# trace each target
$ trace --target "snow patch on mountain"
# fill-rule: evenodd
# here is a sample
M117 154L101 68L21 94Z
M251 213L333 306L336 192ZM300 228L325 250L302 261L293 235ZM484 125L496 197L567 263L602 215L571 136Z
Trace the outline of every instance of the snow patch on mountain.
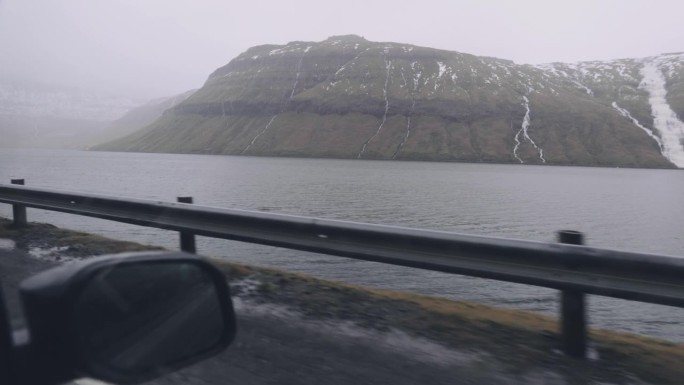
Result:
M447 70L447 66L442 62L441 61L437 61L437 62L439 69L438 78L441 78Z
M575 80L572 80L572 82L580 88L584 90L587 94L587 95L594 96L594 94L592 90L586 86L579 82Z
M663 72L667 77L671 78L675 76L676 72L684 66L684 53L670 53L657 56L653 60Z
M411 67L414 73L414 79L413 77L414 85L414 91L417 91L422 76L422 72L420 68L416 67L420 67L420 63L414 61L414 62L411 63Z

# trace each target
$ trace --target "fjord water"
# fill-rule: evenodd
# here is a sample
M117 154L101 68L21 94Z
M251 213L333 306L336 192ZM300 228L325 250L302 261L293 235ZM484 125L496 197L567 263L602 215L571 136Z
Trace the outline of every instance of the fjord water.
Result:
M567 229L583 231L588 245L684 257L684 234L682 230L684 173L676 170L659 170L383 161L278 158L40 150L2 150L0 154L0 183L8 183L11 178L26 178L26 185L174 202L177 196L193 196L196 204L450 231L472 234L553 242L557 230ZM200 253L246 263L276 267L366 286L403 290L551 314L557 314L557 291L468 277L444 274L228 241L200 238L198 244ZM675 341L684 341L684 309L590 296L589 301L591 326L635 332ZM29 210L30 220L129 240L177 248L177 233L40 210ZM11 216L10 206L0 204L0 216Z

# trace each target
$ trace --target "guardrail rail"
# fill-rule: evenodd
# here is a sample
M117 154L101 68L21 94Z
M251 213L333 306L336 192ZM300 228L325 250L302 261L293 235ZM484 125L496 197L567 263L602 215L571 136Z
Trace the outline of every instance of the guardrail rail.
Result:
M26 207L55 211L180 232L182 251L195 252L195 235L267 245L363 260L552 288L561 291L560 323L563 349L570 356L582 358L586 355L586 333L585 294L591 294L679 307L684 307L684 258L588 247L582 245L582 234L574 231L559 231L559 243L550 243L470 235L448 232L359 223L290 215L193 205L191 197L178 197L180 203L153 201L22 186L24 181L16 178L11 185L0 184L0 202L13 205L14 224L21 227L27 224Z

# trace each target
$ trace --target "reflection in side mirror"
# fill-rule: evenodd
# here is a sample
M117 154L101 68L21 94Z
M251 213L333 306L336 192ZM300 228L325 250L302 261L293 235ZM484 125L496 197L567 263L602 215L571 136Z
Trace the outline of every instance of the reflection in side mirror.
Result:
M135 383L151 379L201 360L219 352L231 343L235 334L235 318L228 288L222 273L203 259L184 253L135 253L96 258L52 269L23 281L20 290L30 337L24 364L28 383L41 384L64 382L82 375L113 383ZM42 367L40 372L31 371L31 367Z
M212 350L221 342L224 325L223 315L214 283L208 273L195 264L184 262L176 263L150 262L138 264L117 265L98 272L85 285L73 308L72 323L79 338L79 351L91 370L115 373L143 374L180 362Z

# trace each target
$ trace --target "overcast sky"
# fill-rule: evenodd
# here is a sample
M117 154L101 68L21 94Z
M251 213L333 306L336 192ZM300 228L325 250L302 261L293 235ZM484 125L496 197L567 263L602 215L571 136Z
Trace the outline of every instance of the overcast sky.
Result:
M0 79L18 79L87 89L104 90L114 94L147 98L170 95L201 86L209 74L251 46L268 43L283 44L295 40L320 41L332 35L357 34L373 41L392 41L510 59L518 63L569 62L587 60L651 56L659 53L684 51L684 0L575 0L571 1L535 0L425 0L413 1L389 0L289 0L285 1L241 0L0 0Z

